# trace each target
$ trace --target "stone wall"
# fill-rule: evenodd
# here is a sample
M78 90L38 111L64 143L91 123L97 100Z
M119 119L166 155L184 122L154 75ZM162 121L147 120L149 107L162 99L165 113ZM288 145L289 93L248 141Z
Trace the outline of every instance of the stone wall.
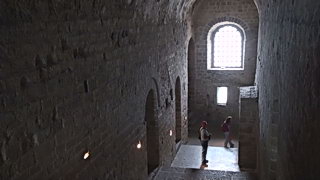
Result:
M320 35L320 1L314 0L297 1L291 0L273 1L275 0L256 0L260 10L260 22L259 43L257 71L257 80L259 89L260 133L260 161L261 172L260 176L262 180L279 179L318 179L320 175L319 169L320 165L320 155L317 150L320 146L320 120L319 108L320 106L320 66L319 62L320 54L320 47L319 43Z
M240 87L240 109L239 142L239 165L242 170L256 170L257 166L258 155L259 133L259 124L258 97L257 88L253 86L249 87Z
M204 114L203 118L218 125L229 115L233 115L233 127L237 132L239 121L239 86L253 85L254 81L256 65L256 57L258 33L258 12L253 0L220 0L214 1L204 0L196 3L192 17L193 38L195 43L195 76L190 84L195 87L194 93L192 97L190 97L192 103L193 103L191 111L195 113L197 117L201 117ZM218 22L230 21L241 25L245 32L246 38L245 45L244 66L244 70L228 71L230 70L207 70L207 38L210 28ZM217 105L216 95L218 86L227 86L229 90L228 94L229 94L227 106L221 106Z
M188 25L186 21L187 12L193 1L184 1L148 2L116 0L34 1L13 1L5 0L0 2L0 136L1 151L0 166L0 179L145 179L147 176L145 108L147 95L151 88L157 95L156 116L159 126L160 162L164 165L169 165L175 154L175 138L169 136L169 129L175 130L175 105L174 90L176 78L180 76L181 86L182 141L186 141L187 133L187 65ZM91 155L88 160L83 160L83 155L88 150ZM138 150L136 146L139 140L142 142L142 149Z

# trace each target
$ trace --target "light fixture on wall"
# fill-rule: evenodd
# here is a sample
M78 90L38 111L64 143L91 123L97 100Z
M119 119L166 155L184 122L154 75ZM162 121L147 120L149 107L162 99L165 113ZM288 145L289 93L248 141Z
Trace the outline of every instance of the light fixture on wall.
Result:
M90 152L88 150L83 156L84 161L85 160L89 158L90 154Z
M137 145L137 149L141 149L142 145L140 141L139 141Z
M171 136L173 135L173 131L171 129L169 132L170 137Z

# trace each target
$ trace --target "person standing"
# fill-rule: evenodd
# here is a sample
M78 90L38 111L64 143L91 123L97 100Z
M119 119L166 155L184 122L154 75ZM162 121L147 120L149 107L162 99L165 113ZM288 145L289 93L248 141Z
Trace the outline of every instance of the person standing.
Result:
M225 138L224 147L227 148L229 147L227 145L229 144L231 149L232 147L233 149L234 145L231 140L230 135L231 119L233 118L230 116L228 116L225 120L221 126L223 133L224 131Z
M208 143L211 137L211 134L208 132L207 127L207 123L208 125L207 121L202 121L201 124L201 126L199 130L199 138L201 142L202 150L202 165L204 165L209 162L208 161L206 158L208 146Z

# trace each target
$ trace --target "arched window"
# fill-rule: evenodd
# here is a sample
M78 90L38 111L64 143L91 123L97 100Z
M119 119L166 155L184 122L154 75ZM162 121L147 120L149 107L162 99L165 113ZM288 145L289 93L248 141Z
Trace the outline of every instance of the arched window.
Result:
M223 22L215 25L211 28L208 34L207 45L207 70L244 70L244 56L245 38L245 34L243 28L239 25L235 23L229 22Z

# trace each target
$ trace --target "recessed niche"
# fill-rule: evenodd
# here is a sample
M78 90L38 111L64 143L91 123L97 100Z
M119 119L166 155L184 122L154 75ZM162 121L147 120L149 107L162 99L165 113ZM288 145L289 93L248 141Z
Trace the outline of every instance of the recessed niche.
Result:
M89 84L88 80L85 80L84 83L84 87L85 93L88 93L89 91Z
M165 101L166 108L168 108L170 105L168 98L166 98Z
M173 99L173 91L174 90L170 89L170 95L172 101Z

